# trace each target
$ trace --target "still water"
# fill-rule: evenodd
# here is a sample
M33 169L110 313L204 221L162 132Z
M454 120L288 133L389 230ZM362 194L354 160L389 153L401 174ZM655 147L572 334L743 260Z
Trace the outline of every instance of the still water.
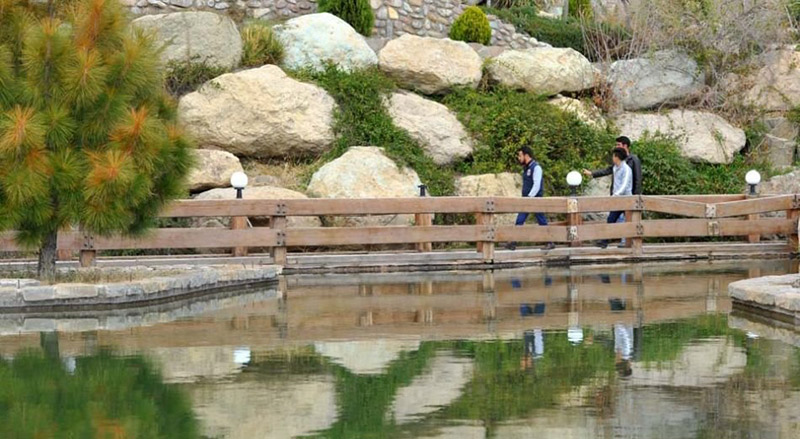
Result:
M657 265L514 270L489 273L447 273L295 276L273 285L138 310L89 312L66 315L0 315L0 438L559 438L800 438L800 333L732 312L726 285L751 276L797 272L797 263L777 260L757 262L661 264Z

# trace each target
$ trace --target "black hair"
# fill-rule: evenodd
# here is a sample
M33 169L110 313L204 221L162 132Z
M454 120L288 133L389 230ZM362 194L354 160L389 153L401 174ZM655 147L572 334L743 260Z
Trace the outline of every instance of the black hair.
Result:
M630 149L631 145L631 141L628 137L624 136L621 136L616 138L616 142L620 143L624 145Z
M517 149L517 152L521 152L520 151L525 155L530 156L528 157L533 157L533 153L530 147L526 146L522 146Z
M617 157L622 161L624 161L628 156L627 152L622 148L615 148L612 153L612 155Z

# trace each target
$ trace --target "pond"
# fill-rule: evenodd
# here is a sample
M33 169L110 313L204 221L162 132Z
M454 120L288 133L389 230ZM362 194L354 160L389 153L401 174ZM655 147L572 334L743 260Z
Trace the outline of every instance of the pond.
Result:
M0 438L294 438L800 438L800 334L732 311L726 285L747 277L798 272L796 260L709 262L513 270L490 273L468 272L293 276L271 285L138 310L54 315L0 315Z

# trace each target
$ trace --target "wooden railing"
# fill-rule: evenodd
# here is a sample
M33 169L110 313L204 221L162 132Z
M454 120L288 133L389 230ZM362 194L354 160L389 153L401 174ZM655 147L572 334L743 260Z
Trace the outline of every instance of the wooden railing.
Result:
M323 247L401 244L414 245L418 251L429 251L432 243L474 243L486 262L494 260L495 243L508 241L565 243L578 247L582 241L626 239L634 255L641 254L643 238L744 237L751 243L766 235L785 235L792 253L798 248L798 219L800 215L800 195L786 195L750 198L743 195L711 195L707 196L654 196L553 198L431 197L392 199L191 200L173 202L160 216L166 218L213 217L231 217L231 228L163 228L150 231L146 236L134 239L120 236L104 237L66 230L59 233L58 246L61 253L80 252L82 265L92 264L97 251L129 249L190 249L233 248L234 255L245 255L249 247L270 248L276 264L286 264L287 247ZM287 227L287 216L354 216L395 214L414 215L416 225L396 226L296 228ZM547 225L504 226L496 224L496 215L518 212L538 212L562 215L567 220ZM476 217L475 225L432 225L432 217L437 214L470 214ZM609 211L626 211L627 223L584 222L584 214ZM0 233L0 251L21 251L14 240L14 232ZM245 217L270 217L269 227L248 227ZM654 212L681 217L669 219L643 219L643 212ZM762 217L777 212L785 212L785 217Z

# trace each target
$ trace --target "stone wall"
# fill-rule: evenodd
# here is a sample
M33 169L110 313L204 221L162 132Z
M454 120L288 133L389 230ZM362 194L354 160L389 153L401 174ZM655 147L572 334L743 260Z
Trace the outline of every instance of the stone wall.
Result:
M447 37L451 25L469 4L471 0L384 0L370 0L375 17L374 36L391 39L407 33L415 35L442 38ZM214 0L122 0L136 15L147 14L156 14L187 10L215 10L242 17L252 17L271 20L280 20L317 12L317 0L252 0L246 1ZM536 40L523 33L517 32L513 25L500 21L496 16L488 15L492 31L491 45L510 47L515 49L541 46Z

